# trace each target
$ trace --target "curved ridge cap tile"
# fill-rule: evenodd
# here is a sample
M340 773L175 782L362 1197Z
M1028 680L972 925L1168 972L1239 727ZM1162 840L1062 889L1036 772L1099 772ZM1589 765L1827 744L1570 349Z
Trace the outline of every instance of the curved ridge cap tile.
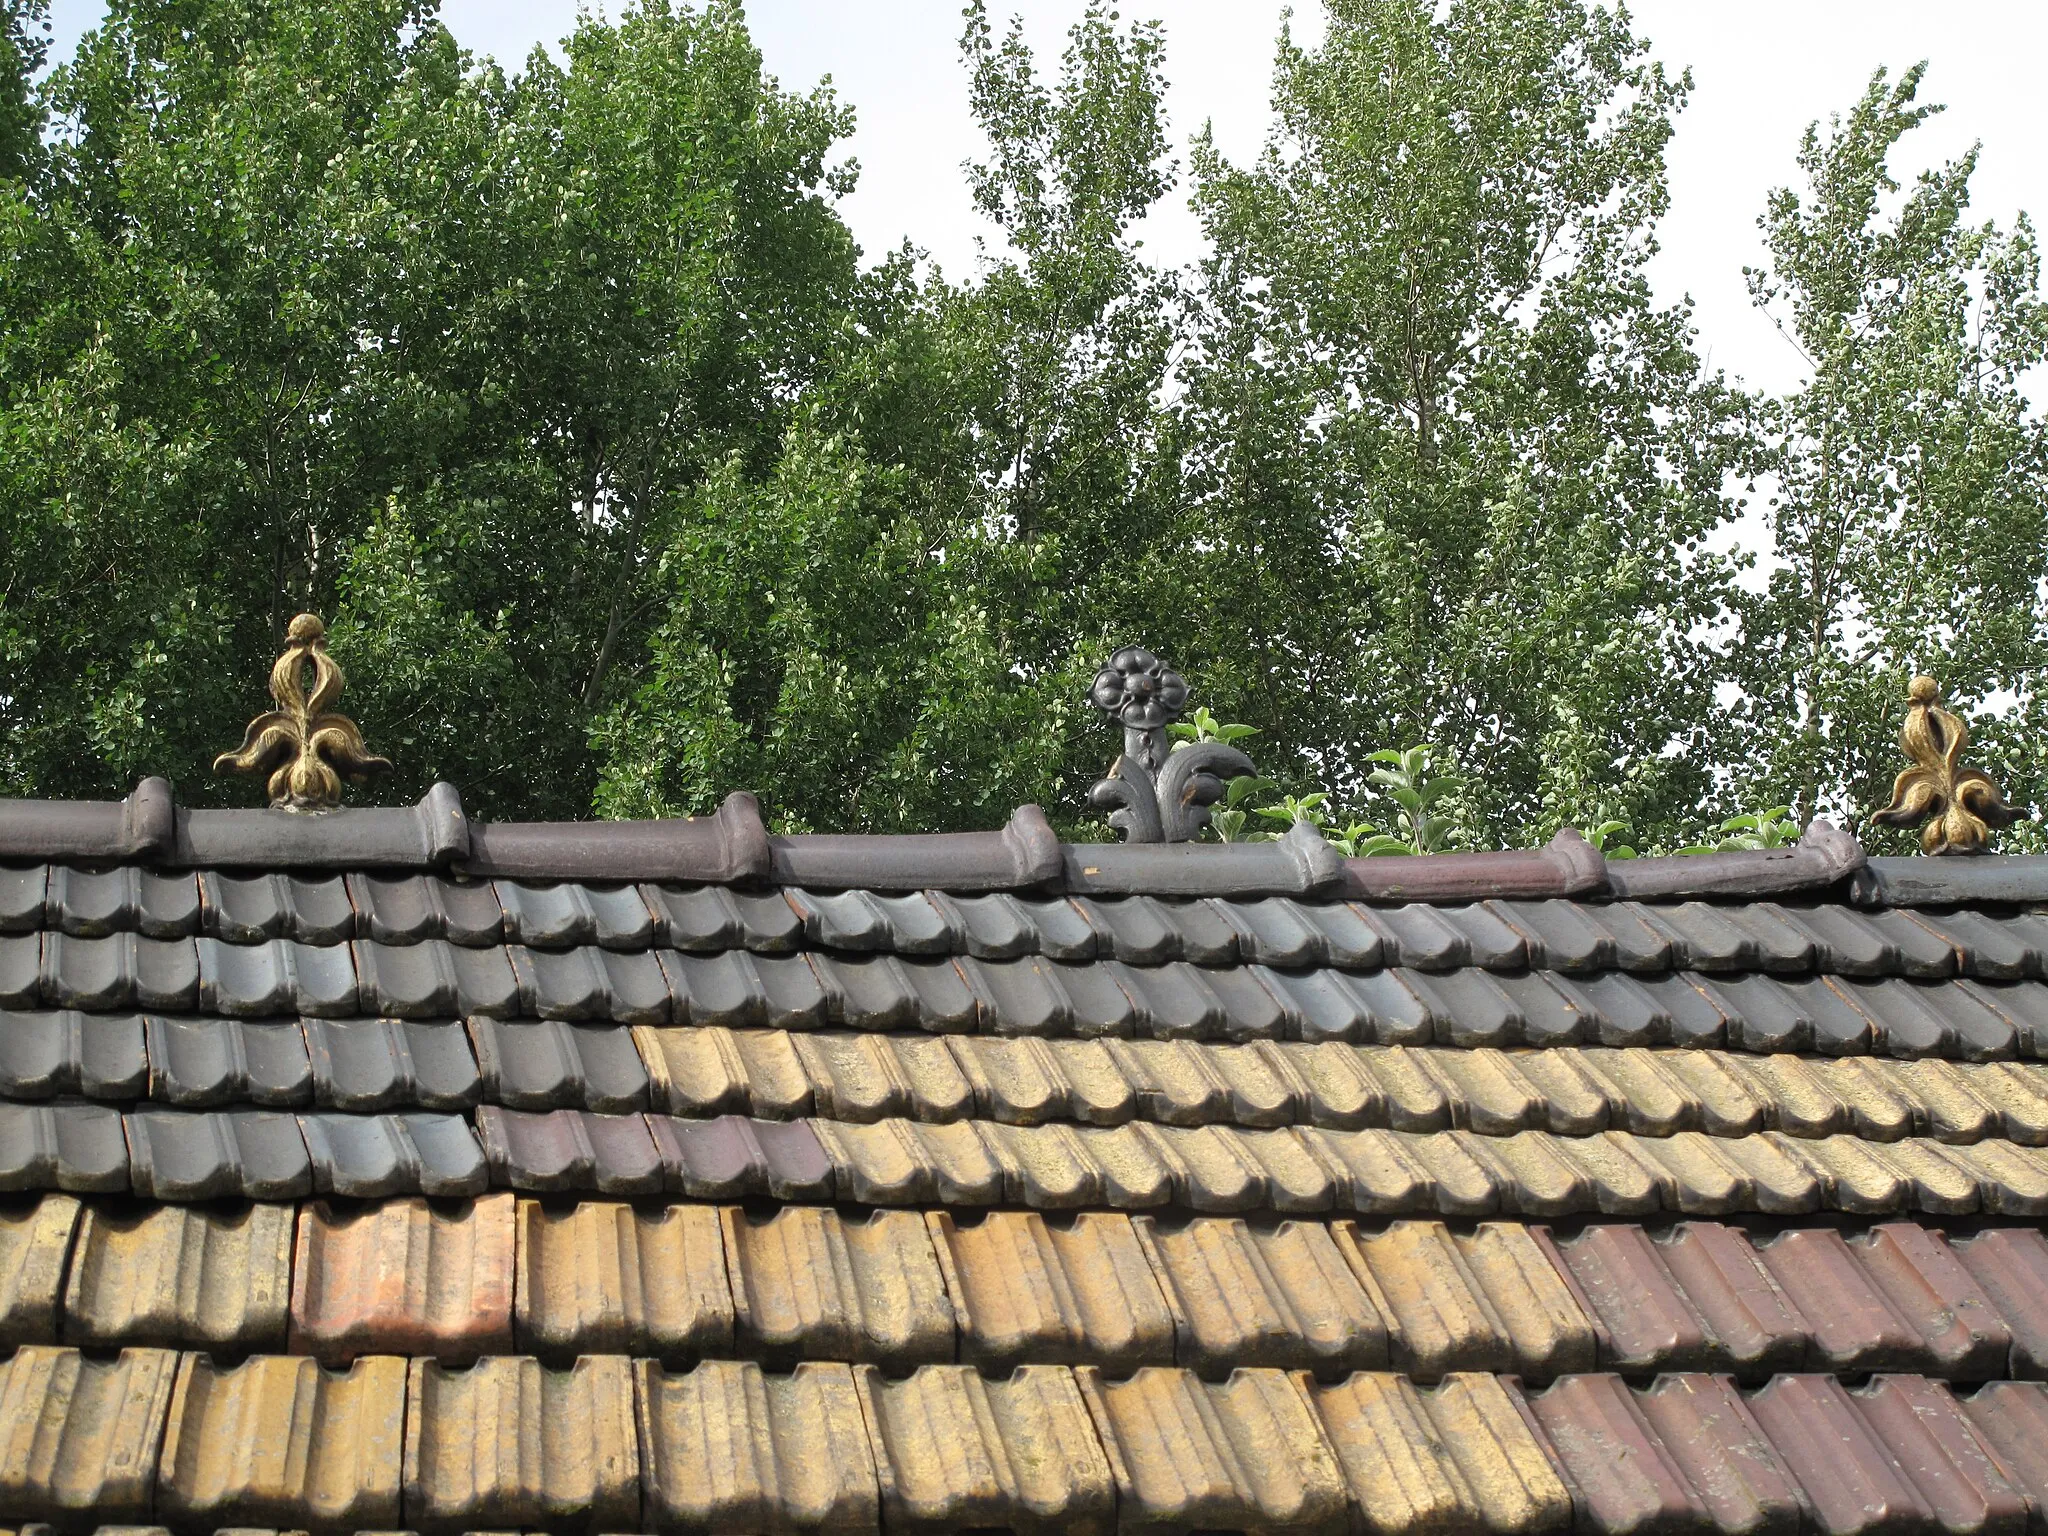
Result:
M481 822L470 828L465 874L521 879L641 880L723 884L762 881L770 872L769 840L754 795L735 791L710 816L629 821L526 822Z
M1856 874L1849 891L1852 902L1861 907L1890 907L1972 905L1980 903L2027 903L2048 900L2048 855L2002 855L1977 858L1961 857L1893 856L1871 858Z
M1795 845L1765 850L1606 861L1606 877L1616 899L1682 899L1722 897L1761 897L1824 889L1863 872L1871 861L1854 835L1817 818Z
M1612 894L1609 862L1574 829L1566 826L1542 849L1344 859L1343 896L1379 902L1462 902L1493 898L1604 897Z
M265 809L176 810L175 835L161 861L169 867L355 870L359 869L442 869L469 853L472 832L454 785L438 781L411 807L348 807L315 815Z
M989 832L893 834L799 834L767 838L774 879L777 883L827 889L859 888L877 891L936 890L970 892L1026 889L1053 884L1062 873L1061 848L1040 807L1028 805L1017 808L1002 830Z
M168 853L174 841L176 817L172 785L162 777L145 777L122 801L0 800L0 859L84 859L152 860Z
M1265 843L1087 844L1062 846L1066 888L1070 892L1088 894L1142 894L1173 897L1243 897L1335 895L1346 882L1346 862L1312 827L1300 823L1281 839Z

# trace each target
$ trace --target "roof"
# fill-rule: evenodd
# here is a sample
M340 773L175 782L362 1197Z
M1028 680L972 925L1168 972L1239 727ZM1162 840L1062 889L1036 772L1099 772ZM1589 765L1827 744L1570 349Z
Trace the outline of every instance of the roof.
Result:
M183 809L161 779L116 804L0 801L0 1339L0 1512L17 1521L313 1530L1566 1532L2023 1532L2048 1519L2048 859L1881 859L1821 825L1790 849L1612 863L1569 831L1539 851L1349 861L1307 834L1263 844L1063 845L1034 807L993 833L901 837L771 836L749 795L700 820L556 825L470 822L449 785L410 808L301 813Z

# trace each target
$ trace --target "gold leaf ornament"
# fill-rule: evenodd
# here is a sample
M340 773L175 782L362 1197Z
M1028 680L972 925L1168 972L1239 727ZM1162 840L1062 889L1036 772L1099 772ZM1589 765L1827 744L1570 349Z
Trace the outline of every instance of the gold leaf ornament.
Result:
M316 814L340 807L343 781L359 785L392 766L388 760L369 753L356 723L333 709L346 681L340 667L325 650L325 626L318 616L300 613L289 624L286 647L270 671L269 689L275 708L251 720L240 749L222 754L214 761L215 772L267 773L271 809ZM311 690L305 686L306 669L311 668Z
M1901 748L1913 765L1897 775L1890 803L1871 817L1876 824L1904 828L1922 826L1922 850L1929 855L1971 855L1988 853L1991 829L2008 827L2028 814L2025 809L2008 806L1995 782L1984 771L1959 766L1970 737L1964 720L1942 706L1939 685L1933 677L1914 676L1908 690L1908 709L1899 737Z

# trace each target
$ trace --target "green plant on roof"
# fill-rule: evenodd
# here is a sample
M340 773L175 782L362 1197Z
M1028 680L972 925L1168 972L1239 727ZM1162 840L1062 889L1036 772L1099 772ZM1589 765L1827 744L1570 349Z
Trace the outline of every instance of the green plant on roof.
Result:
M1246 803L1251 797L1270 791L1276 787L1273 781L1255 775L1242 775L1230 780L1226 786L1223 803L1212 810L1209 824L1221 842L1256 841L1258 834L1246 834L1245 828L1251 809Z
M1607 858L1616 860L1633 859L1638 856L1635 848L1619 840L1628 832L1627 823L1619 820L1608 820L1584 832L1587 841Z
M1371 753L1368 760L1383 765L1372 770L1368 777L1397 807L1390 831L1373 836L1361 850L1361 856L1388 854L1425 854L1443 851L1454 827L1439 808L1443 800L1471 782L1467 777L1439 767L1443 754L1425 743L1402 750L1382 750Z
M1801 830L1798 822L1792 818L1790 806L1779 806L1727 818L1720 827L1722 835L1718 840L1681 847L1676 852L1687 855L1719 852L1752 851L1790 846L1796 842Z

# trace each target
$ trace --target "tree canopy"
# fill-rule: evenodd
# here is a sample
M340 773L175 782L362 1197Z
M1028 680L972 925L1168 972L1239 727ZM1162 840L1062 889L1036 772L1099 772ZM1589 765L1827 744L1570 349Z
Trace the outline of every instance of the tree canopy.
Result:
M1093 5L1053 62L973 0L960 46L981 142L962 169L991 237L973 271L941 273L913 246L862 253L840 215L853 110L827 87L790 90L766 74L735 0L639 0L509 69L464 53L427 0L118 0L70 59L44 59L42 0L0 0L0 793L114 796L144 772L169 772L195 804L246 798L207 767L239 734L290 615L324 612L370 745L398 762L395 796L447 777L490 816L693 814L745 786L784 827L881 831L989 826L1026 799L1088 836L1085 788L1115 750L1085 691L1110 648L1137 639L1172 657L1216 716L1252 726L1274 794L1392 823L1386 763L1427 742L1448 798L1430 808L1432 846L1528 842L1567 822L1676 847L1735 813L1855 814L1883 801L1906 678L1937 671L2019 801L2048 801L2048 440L2026 382L2048 351L2034 231L1971 221L1973 154L1906 178L1923 70L1888 75L1787 153L1801 185L1771 195L1753 293L1805 359L1802 385L1775 397L1709 370L1689 307L1657 300L1647 279L1689 85L1617 11L1579 0L1326 0L1323 41L1277 40L1270 140L1241 165L1198 131L1183 149L1164 111L1168 29ZM1146 213L1188 195L1208 251L1188 270L1161 269L1139 240Z

